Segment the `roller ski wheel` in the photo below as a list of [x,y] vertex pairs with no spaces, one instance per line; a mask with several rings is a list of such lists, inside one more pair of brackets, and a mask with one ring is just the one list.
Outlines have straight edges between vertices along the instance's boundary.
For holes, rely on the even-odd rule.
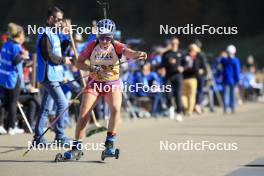
[[57,153],[59,154],[56,154],[54,162],[57,162],[55,163],[60,162],[64,161],[64,158],[62,154],[61,153]]
[[[102,150],[101,159],[103,162],[105,159],[106,158],[115,157],[115,159],[118,159],[120,154],[120,149],[114,149],[116,150],[112,149],[107,149],[103,151]],[[111,150],[114,150],[114,152],[109,151]]]
[[115,152],[115,159],[119,159],[120,150],[118,149],[116,149]]
[[78,160],[85,154],[81,151],[77,150],[69,150],[71,151],[66,151],[64,154],[64,156],[60,153],[57,154],[55,158],[55,162],[61,162],[73,160]]

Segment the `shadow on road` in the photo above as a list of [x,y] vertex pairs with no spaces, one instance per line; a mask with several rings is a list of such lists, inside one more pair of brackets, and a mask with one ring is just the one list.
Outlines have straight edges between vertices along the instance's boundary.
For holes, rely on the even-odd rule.
[[1,148],[6,149],[10,149],[5,151],[0,152],[2,154],[16,151],[21,150],[27,149],[27,147],[23,146],[0,146],[0,150]]
[[245,165],[242,165],[241,168],[238,169],[226,175],[227,176],[263,176],[264,174],[263,170],[264,164],[264,158],[259,158]]
[[244,167],[264,167],[264,164],[253,164],[255,165],[251,164],[247,164],[249,165],[245,165]]
[[217,137],[239,137],[254,138],[264,137],[264,135],[246,134],[216,134],[200,133],[169,133],[168,135],[186,136],[202,136]]
[[[186,124],[182,124],[176,127],[179,128],[189,128],[194,129],[192,128],[201,129],[213,129],[217,128],[222,129],[222,128],[227,129],[241,129],[241,127],[246,128],[250,128],[253,126],[247,125],[240,125],[242,124],[236,125],[218,125],[216,124],[202,125],[199,124],[199,125],[194,124],[196,125]],[[255,124],[254,128],[264,128],[264,126],[262,125],[260,125],[256,126]]]
[[30,163],[34,162],[47,163],[55,163],[52,161],[44,160],[46,161],[42,160],[0,160],[0,164],[1,162],[8,163],[8,162],[15,163]]
[[16,163],[39,163],[37,162],[42,163],[54,163],[52,164],[67,163],[69,162],[74,163],[87,163],[102,164],[108,164],[102,161],[94,161],[96,160],[88,161],[83,161],[77,160],[79,161],[74,160],[70,160],[56,163],[54,161],[48,160],[0,160],[0,163],[9,163],[7,162]]

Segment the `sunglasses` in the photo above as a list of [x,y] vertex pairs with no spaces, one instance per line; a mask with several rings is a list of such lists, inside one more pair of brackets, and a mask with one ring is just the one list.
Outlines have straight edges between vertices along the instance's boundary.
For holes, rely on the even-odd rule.
[[103,41],[107,41],[108,42],[112,40],[112,38],[110,37],[103,36],[98,38],[100,39],[98,40]]

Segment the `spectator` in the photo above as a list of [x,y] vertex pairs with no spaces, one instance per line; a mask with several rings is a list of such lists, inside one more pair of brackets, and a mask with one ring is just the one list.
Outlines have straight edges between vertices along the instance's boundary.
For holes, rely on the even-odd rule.
[[228,55],[227,57],[223,57],[221,60],[222,70],[223,91],[224,109],[224,113],[227,113],[228,106],[229,108],[230,106],[232,113],[235,113],[236,102],[235,89],[240,79],[240,63],[239,59],[235,56],[236,52],[236,47],[233,45],[229,45],[226,50]]
[[256,69],[256,66],[255,61],[253,55],[249,55],[246,60],[246,67],[248,70],[253,67]]
[[[198,72],[197,81],[197,88],[196,99],[195,112],[199,114],[203,113],[202,112],[202,103],[203,99],[204,89],[206,85],[206,81],[208,72],[208,63],[207,58],[204,52],[200,51],[197,56],[201,61],[202,59],[202,63],[204,63],[204,67],[203,65],[204,71],[202,72]],[[201,41],[197,40],[196,41],[197,45],[201,50],[202,45]]]
[[161,66],[165,68],[166,72],[166,80],[167,84],[171,84],[172,86],[172,95],[168,96],[170,97],[170,111],[169,115],[171,119],[175,118],[174,110],[175,112],[175,103],[176,105],[176,112],[177,112],[176,116],[176,120],[178,121],[182,121],[182,115],[181,117],[182,107],[182,102],[181,98],[182,90],[182,72],[184,71],[185,63],[183,57],[183,53],[179,48],[179,39],[175,37],[172,37],[170,41],[170,49],[162,55],[162,57]]
[[154,86],[153,85],[157,86],[157,89],[150,93],[150,95],[152,98],[152,104],[151,113],[154,117],[157,116],[163,115],[165,110],[167,109],[166,103],[165,92],[161,92],[162,86],[165,86],[165,79],[166,71],[164,67],[158,67],[157,70],[157,72],[153,71],[150,74],[149,82],[150,86]]
[[142,89],[140,88],[138,92],[135,92],[135,95],[141,97],[150,97],[151,99],[151,112],[152,116],[157,117],[163,114],[158,112],[161,112],[166,109],[166,101],[165,97],[159,88],[164,84],[165,69],[163,67],[159,67],[157,71],[159,72],[151,71],[150,66],[151,68],[150,63],[147,63],[142,66],[142,70],[136,73],[134,79],[134,84],[136,87],[136,84],[141,84],[141,87],[149,87],[149,88],[154,85],[155,85],[156,90],[148,89],[151,91],[146,92],[144,88]]
[[23,104],[23,109],[25,112],[27,118],[28,118],[29,123],[33,128],[37,115],[38,111],[39,113],[40,104],[38,99],[37,94],[39,91],[40,90],[36,88],[31,85],[29,78],[29,72],[30,68],[26,65],[28,64],[24,64],[23,71],[24,69],[24,76],[23,74],[24,79],[21,80],[21,84],[20,89],[21,87],[21,93],[19,97],[19,103]]
[[24,130],[19,128],[15,125],[17,118],[17,103],[19,98],[21,81],[23,78],[23,65],[22,63],[24,59],[28,59],[28,52],[22,49],[21,45],[24,43],[25,39],[24,32],[22,27],[18,25],[13,23],[8,23],[8,32],[9,38],[7,42],[3,44],[1,52],[0,77],[0,84],[2,89],[5,96],[5,103],[8,114],[7,124],[8,134],[12,135],[24,133]]
[[185,59],[186,65],[183,73],[184,81],[183,79],[182,103],[185,111],[187,115],[192,115],[195,105],[196,100],[197,80],[198,75],[204,74],[206,69],[206,65],[203,59],[198,55],[200,51],[200,48],[195,44],[190,44],[188,48],[188,51],[186,57],[185,55]]
[[226,57],[228,56],[226,51],[221,51],[219,54],[219,55],[215,60],[212,66],[214,79],[215,83],[214,89],[218,89],[216,91],[222,92],[223,91],[222,78],[222,73],[223,67],[222,69],[221,59]]
[[256,72],[255,67],[256,66],[252,65],[247,69],[244,67],[243,66],[243,71],[241,75],[241,83],[243,96],[245,100],[256,100],[260,95],[261,89],[262,91],[263,86],[262,84],[257,82],[256,76]]
[[154,49],[153,53],[148,57],[150,57],[150,61],[152,68],[156,68],[155,67],[157,68],[160,64],[162,60],[162,53],[164,53],[164,49],[163,48],[159,46],[155,46],[154,48],[153,46],[153,51]]
[[[46,121],[49,113],[52,109],[52,104],[48,103],[53,99],[56,105],[57,109],[56,114],[57,116],[62,113],[66,108],[68,106],[68,102],[61,87],[60,86],[60,82],[63,81],[63,64],[71,64],[70,57],[66,57],[62,56],[61,42],[58,35],[51,31],[50,27],[54,27],[59,28],[62,26],[63,16],[63,12],[56,7],[53,7],[48,10],[47,25],[43,30],[38,36],[37,43],[37,80],[43,84],[44,90],[44,94],[42,100],[39,117],[38,118],[35,129],[34,144],[37,145],[41,143],[45,145],[47,144],[45,138],[38,138],[44,131]],[[69,144],[69,140],[65,136],[63,126],[64,118],[59,118],[55,125],[55,134],[56,132],[55,140],[58,144],[65,145]],[[70,24],[68,22],[67,27],[69,28]]]
[[7,134],[7,132],[5,128],[4,127],[4,121],[3,117],[5,112],[4,109],[3,105],[4,107],[4,95],[2,90],[0,88],[0,135],[3,134]]

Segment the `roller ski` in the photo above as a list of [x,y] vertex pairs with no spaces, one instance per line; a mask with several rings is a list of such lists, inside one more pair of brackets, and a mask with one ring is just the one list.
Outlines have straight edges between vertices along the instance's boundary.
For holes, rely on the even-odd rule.
[[55,158],[54,162],[60,162],[69,161],[78,160],[85,154],[81,151],[83,150],[78,149],[77,145],[79,144],[81,144],[75,141],[73,143],[72,149],[68,151],[66,151],[63,155],[62,153],[58,153]]
[[108,139],[105,143],[105,149],[103,152],[102,150],[101,159],[103,161],[106,159],[104,158],[116,157],[114,158],[118,159],[120,154],[120,150],[116,148],[115,150],[114,146],[114,142],[109,140]]
[[64,153],[64,156],[62,153],[58,153],[55,158],[54,162],[63,162],[68,161],[79,160],[81,157],[82,156],[84,155],[82,151],[75,149],[77,150],[71,150]]

